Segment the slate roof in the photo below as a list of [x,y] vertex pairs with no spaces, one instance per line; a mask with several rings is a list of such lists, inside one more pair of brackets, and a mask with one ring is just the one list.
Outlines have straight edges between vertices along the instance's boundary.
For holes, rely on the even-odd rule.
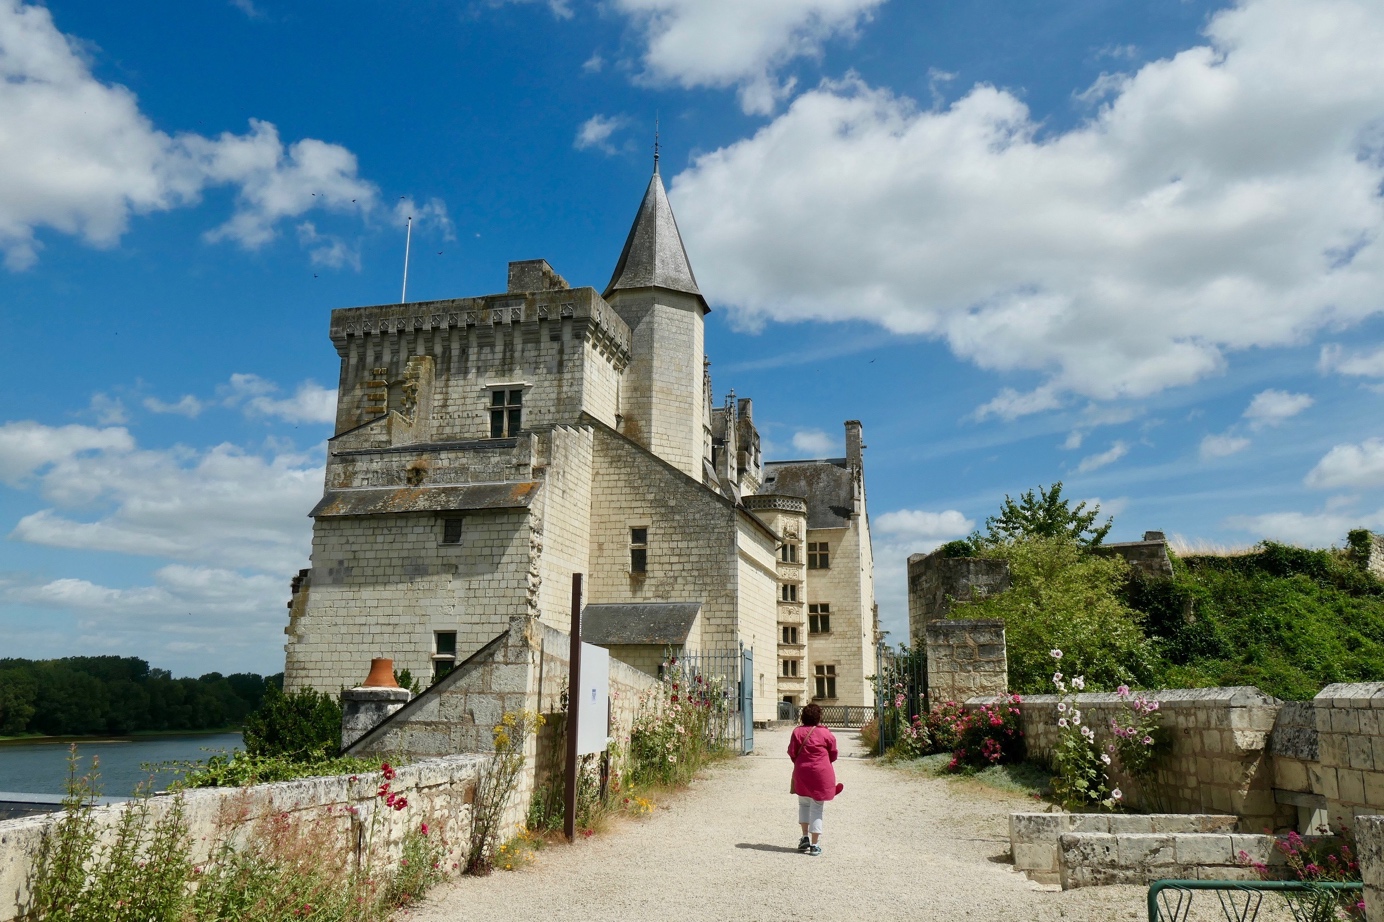
[[772,462],[764,463],[764,482],[761,492],[804,497],[807,502],[807,528],[848,528],[854,509],[854,492],[851,475],[845,458],[819,460]]
[[660,287],[696,296],[705,313],[710,310],[698,287],[656,164],[655,169],[611,279],[602,296],[608,298],[617,290]]
[[462,485],[340,489],[327,491],[322,499],[308,515],[312,517],[328,517],[366,515],[399,512],[425,512],[520,508],[529,506],[537,494],[540,484],[537,480],[518,482]]
[[599,645],[636,645],[641,644],[680,645],[685,643],[701,608],[701,602],[653,602],[649,603],[621,603],[589,604],[583,609],[582,624],[582,639],[586,642]]

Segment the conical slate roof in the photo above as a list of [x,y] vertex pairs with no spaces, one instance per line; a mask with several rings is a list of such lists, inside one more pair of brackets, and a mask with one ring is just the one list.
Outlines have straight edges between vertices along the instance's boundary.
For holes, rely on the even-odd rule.
[[705,312],[710,310],[699,290],[677,227],[656,163],[654,171],[610,282],[602,295],[608,298],[617,290],[658,287],[695,295]]

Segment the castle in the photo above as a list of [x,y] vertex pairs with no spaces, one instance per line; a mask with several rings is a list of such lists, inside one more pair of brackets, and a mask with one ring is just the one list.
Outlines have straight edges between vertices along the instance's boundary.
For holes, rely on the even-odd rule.
[[606,290],[573,288],[542,259],[509,263],[507,292],[477,297],[334,310],[329,331],[341,361],[334,437],[329,440],[324,496],[313,510],[312,566],[294,580],[286,647],[285,688],[312,687],[330,693],[357,684],[372,656],[387,656],[428,685],[480,649],[515,619],[530,618],[562,631],[569,630],[571,576],[586,575],[583,639],[640,670],[656,674],[666,651],[751,649],[755,715],[772,718],[777,702],[871,705],[877,623],[860,422],[845,422],[846,458],[765,463],[749,400],[733,396],[716,406],[703,347],[707,303],[696,284],[655,160],[654,172]]

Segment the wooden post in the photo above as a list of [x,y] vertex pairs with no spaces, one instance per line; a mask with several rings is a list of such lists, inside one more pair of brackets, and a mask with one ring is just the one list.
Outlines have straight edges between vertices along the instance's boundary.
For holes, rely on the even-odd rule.
[[575,836],[579,765],[578,740],[579,704],[581,698],[580,674],[581,654],[581,619],[582,575],[575,572],[572,583],[568,701],[565,722],[566,744],[565,800],[564,832],[569,843],[574,841]]

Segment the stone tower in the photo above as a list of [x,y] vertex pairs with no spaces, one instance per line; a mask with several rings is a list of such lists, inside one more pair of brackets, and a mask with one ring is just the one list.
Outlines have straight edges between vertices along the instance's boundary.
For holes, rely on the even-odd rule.
[[693,275],[655,160],[654,171],[617,264],[603,295],[631,330],[631,362],[622,379],[621,432],[698,481],[702,480],[704,449],[709,439],[706,424],[704,368],[704,315],[710,311]]

